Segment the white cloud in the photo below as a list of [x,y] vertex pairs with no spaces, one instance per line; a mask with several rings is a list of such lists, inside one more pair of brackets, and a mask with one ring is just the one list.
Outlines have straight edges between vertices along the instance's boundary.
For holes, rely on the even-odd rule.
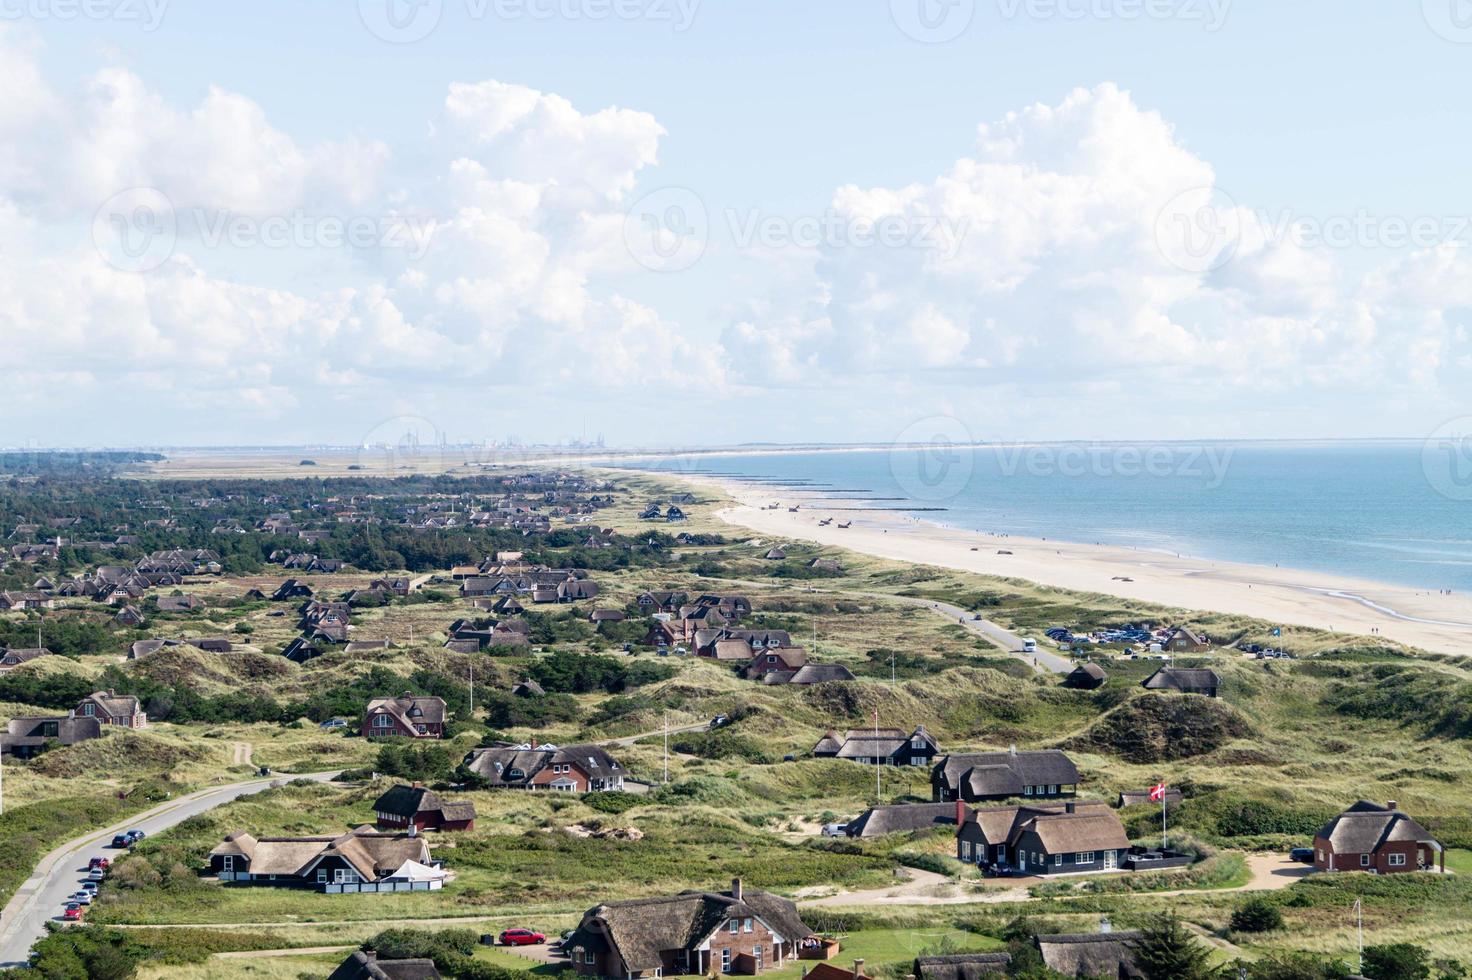
[[[1236,386],[1299,390],[1303,404],[1336,404],[1431,383],[1453,347],[1466,355],[1466,331],[1448,323],[1444,309],[1472,299],[1467,256],[1449,249],[1407,255],[1368,280],[1345,272],[1346,253],[1300,246],[1245,207],[1221,198],[1212,166],[1183,147],[1169,124],[1112,84],[1073,92],[1057,105],[1035,105],[980,128],[973,153],[930,181],[897,188],[838,187],[830,206],[848,223],[960,229],[965,233],[953,247],[862,247],[832,242],[820,248],[805,299],[782,298],[764,316],[738,316],[722,335],[739,379],[754,384],[770,376],[828,386],[853,377],[858,388],[929,377],[922,399],[938,405],[950,391],[1027,390],[1033,400],[1057,392],[1067,404],[1057,421],[1085,414],[1090,422],[1051,433],[1070,436],[1097,419],[1127,419],[1132,401],[1135,421],[1148,421],[1165,399],[1186,419],[1204,419],[1225,390]],[[1027,411],[1019,405],[999,422],[1022,422]],[[1092,398],[1084,385],[1105,385],[1110,394]]]

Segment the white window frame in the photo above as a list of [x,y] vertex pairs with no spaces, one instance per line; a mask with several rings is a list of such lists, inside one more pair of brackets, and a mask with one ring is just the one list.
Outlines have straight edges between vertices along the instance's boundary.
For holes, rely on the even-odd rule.
[[1367,868],[1371,866],[1371,855],[1368,853],[1364,853],[1360,855],[1360,866],[1363,868]]
[[730,947],[724,947],[722,950],[722,973],[727,974],[732,973],[732,951]]
[[1405,867],[1407,863],[1406,855],[1402,853],[1392,853],[1387,855],[1387,866],[1392,867]]
[[1075,863],[1084,864],[1094,863],[1096,859],[1096,853],[1092,851],[1088,852],[1078,852],[1075,856]]
[[738,935],[740,930],[740,925],[739,920],[733,919],[728,922],[728,929],[730,934],[734,935]]
[[1030,785],[1025,785],[1023,795],[1026,796],[1030,796],[1034,795],[1033,791],[1034,787]]
[[234,855],[224,855],[222,858],[222,872],[234,873]]
[[747,933],[752,933],[754,928],[753,923],[753,919],[748,917],[743,920],[743,931]]

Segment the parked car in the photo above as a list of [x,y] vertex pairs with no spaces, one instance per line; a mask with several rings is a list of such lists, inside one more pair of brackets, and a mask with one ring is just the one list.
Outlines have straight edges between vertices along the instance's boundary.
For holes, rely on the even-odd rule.
[[110,846],[114,848],[127,848],[131,842],[126,834],[117,834],[112,839]]
[[135,843],[143,840],[146,836],[145,832],[139,829],[131,829],[124,834],[130,843]]
[[90,905],[93,899],[93,894],[86,890],[80,890],[70,896],[70,901],[78,904],[84,906]]
[[347,728],[349,724],[348,720],[343,718],[332,718],[320,723],[319,728],[325,730],[330,730]]
[[1309,864],[1313,863],[1315,855],[1313,848],[1305,847],[1298,847],[1290,850],[1289,854],[1290,860],[1301,863]]
[[847,835],[847,825],[843,823],[830,823],[823,826],[821,830],[822,837],[839,837]]
[[729,722],[729,717],[725,714],[718,714],[709,722],[709,728],[714,729],[727,725]]
[[97,881],[89,879],[81,882],[81,889],[91,894],[96,895],[99,885]]
[[102,880],[106,873],[100,868],[94,868],[89,870],[87,877],[87,880],[92,881],[98,881]]
[[499,937],[500,944],[506,946],[516,946],[539,945],[546,942],[545,934],[526,929],[509,929],[502,932]]
[[63,919],[70,921],[77,921],[81,919],[83,914],[81,905],[76,903],[69,903],[63,912]]
[[90,859],[88,866],[88,870],[99,868],[106,870],[110,867],[110,861],[105,857],[99,856],[95,856]]

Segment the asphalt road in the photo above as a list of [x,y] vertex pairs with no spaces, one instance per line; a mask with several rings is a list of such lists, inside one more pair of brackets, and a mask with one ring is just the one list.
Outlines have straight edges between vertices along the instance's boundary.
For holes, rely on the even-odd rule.
[[45,924],[49,919],[58,921],[68,896],[77,891],[86,876],[88,859],[97,855],[113,857],[121,853],[106,846],[115,834],[137,827],[149,835],[162,832],[187,819],[242,797],[293,781],[326,782],[338,774],[332,772],[295,776],[283,775],[228,785],[200,791],[169,801],[119,824],[102,829],[65,843],[46,855],[0,914],[0,968],[26,965],[32,945],[45,936]]
[[1039,673],[1067,674],[1075,668],[1072,662],[1066,658],[1045,650],[1041,646],[1033,653],[1024,653],[1022,637],[988,620],[974,618],[974,613],[948,603],[910,597],[888,595],[883,597],[893,600],[931,609],[939,615],[944,615],[1001,649],[1029,663]]

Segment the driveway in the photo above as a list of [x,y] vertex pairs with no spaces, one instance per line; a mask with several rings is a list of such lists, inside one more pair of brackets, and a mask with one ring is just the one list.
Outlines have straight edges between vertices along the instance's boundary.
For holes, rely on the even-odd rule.
[[1023,637],[988,620],[975,618],[975,613],[945,602],[920,598],[873,593],[873,595],[919,607],[927,608],[939,615],[943,615],[995,646],[1027,662],[1039,673],[1068,674],[1074,669],[1073,663],[1066,658],[1044,650],[1041,646],[1033,653],[1023,652]]
[[65,899],[78,889],[86,874],[88,861],[93,855],[114,856],[119,853],[105,847],[114,835],[135,827],[150,835],[162,832],[190,817],[206,812],[236,799],[295,781],[326,782],[339,773],[332,772],[306,775],[257,779],[199,791],[167,802],[116,825],[101,829],[61,845],[45,856],[31,876],[20,888],[0,914],[0,968],[26,965],[32,945],[45,935],[47,921],[58,921]]

